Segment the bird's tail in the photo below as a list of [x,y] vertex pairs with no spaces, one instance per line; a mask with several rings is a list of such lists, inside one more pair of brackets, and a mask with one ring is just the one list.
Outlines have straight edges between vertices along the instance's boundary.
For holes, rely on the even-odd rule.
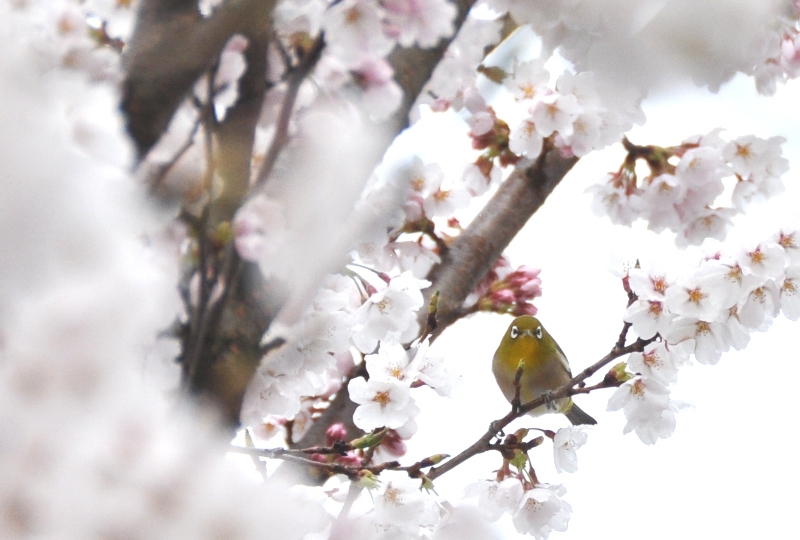
[[574,425],[593,425],[597,424],[596,420],[573,403],[569,411],[565,413],[570,422]]

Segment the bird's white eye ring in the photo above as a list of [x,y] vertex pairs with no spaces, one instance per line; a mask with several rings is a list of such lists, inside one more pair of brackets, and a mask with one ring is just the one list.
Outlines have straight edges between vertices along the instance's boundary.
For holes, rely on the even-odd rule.
[[519,329],[516,327],[518,326],[512,326],[510,330],[510,335],[512,339],[516,339],[519,335]]
[[540,325],[536,330],[536,334],[535,334],[538,339],[542,339],[543,333],[542,328]]

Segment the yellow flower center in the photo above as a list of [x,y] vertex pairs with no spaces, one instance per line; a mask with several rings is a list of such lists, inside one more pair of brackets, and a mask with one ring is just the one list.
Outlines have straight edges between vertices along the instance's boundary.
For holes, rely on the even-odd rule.
[[710,333],[711,329],[709,323],[704,321],[698,321],[696,324],[696,335],[699,336]]
[[740,145],[737,142],[736,146],[737,150],[736,151],[736,155],[745,159],[751,158],[752,154],[750,144]]
[[648,308],[649,313],[655,317],[659,317],[663,311],[663,307],[661,302],[657,301],[649,301],[649,310]]
[[348,24],[354,24],[358,22],[362,16],[360,12],[357,7],[353,7],[347,11],[345,18],[345,22]]
[[450,191],[437,190],[433,195],[433,197],[436,201],[441,202],[447,200],[449,196]]
[[695,304],[698,304],[709,295],[703,293],[701,289],[698,287],[694,289],[687,290],[689,301]]
[[660,366],[662,363],[659,356],[655,351],[648,352],[643,353],[643,361],[648,367],[652,368]]
[[518,85],[523,95],[523,98],[528,99],[532,99],[535,95],[535,86],[529,83],[529,84]]
[[753,264],[762,265],[766,257],[760,249],[756,249],[755,251],[748,253],[749,258]]
[[666,279],[662,275],[657,277],[651,277],[650,279],[654,290],[659,293],[662,294],[665,292],[668,286]]
[[792,248],[797,247],[795,240],[795,235],[794,233],[786,235],[781,231],[778,244],[785,248]]
[[389,391],[383,392],[378,392],[373,399],[373,401],[379,404],[383,409],[389,404],[390,400]]

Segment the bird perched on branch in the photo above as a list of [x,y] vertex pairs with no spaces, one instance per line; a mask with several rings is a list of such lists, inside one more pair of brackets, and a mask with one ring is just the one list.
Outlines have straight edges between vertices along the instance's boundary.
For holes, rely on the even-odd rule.
[[[523,366],[520,382],[520,404],[524,404],[558,388],[570,381],[572,376],[566,356],[553,338],[544,328],[537,318],[527,315],[514,318],[493,357],[492,369],[498,384],[507,400],[511,403],[515,396],[515,387],[514,380],[518,367]],[[570,397],[555,400],[537,408],[527,414],[537,416],[553,410],[565,414],[573,425],[586,424],[596,424],[596,420],[577,406]]]

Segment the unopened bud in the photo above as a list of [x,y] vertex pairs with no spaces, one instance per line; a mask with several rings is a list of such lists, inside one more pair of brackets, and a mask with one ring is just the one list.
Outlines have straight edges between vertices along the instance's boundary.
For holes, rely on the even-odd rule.
[[368,434],[362,437],[355,439],[350,442],[351,447],[357,449],[362,449],[374,447],[380,444],[386,436],[388,432],[385,428],[375,433]]
[[343,423],[338,422],[333,424],[327,429],[326,434],[327,444],[331,446],[334,442],[341,441],[345,441],[347,436],[347,430]]
[[630,380],[634,375],[627,371],[627,362],[620,362],[613,366],[609,371],[605,377],[618,382],[623,383]]

